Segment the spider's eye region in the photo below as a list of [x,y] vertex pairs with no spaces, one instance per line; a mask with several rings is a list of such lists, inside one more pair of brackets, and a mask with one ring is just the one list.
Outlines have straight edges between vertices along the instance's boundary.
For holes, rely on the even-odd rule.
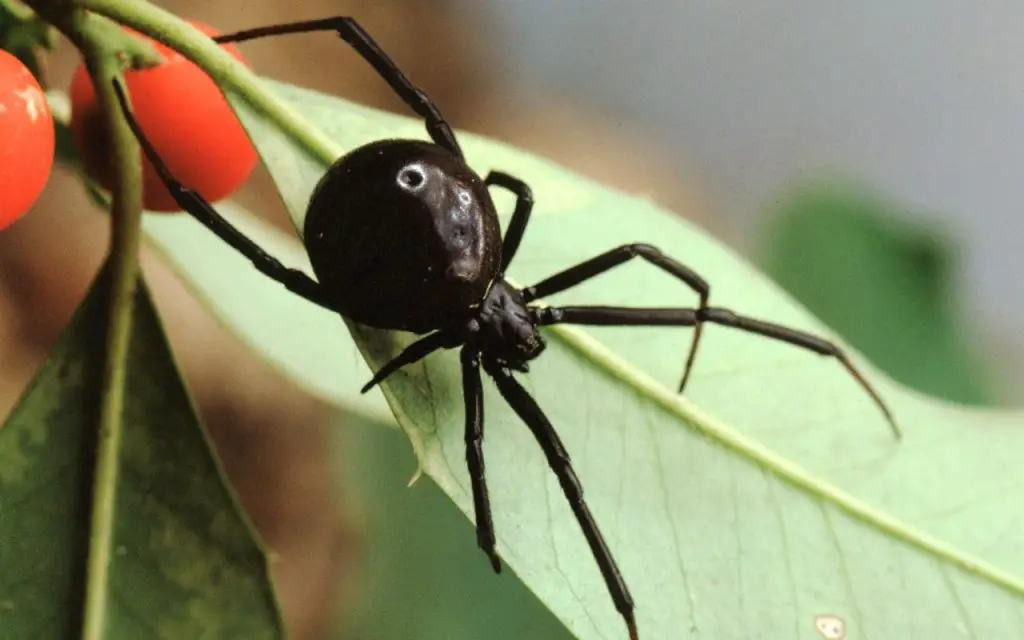
[[404,166],[400,169],[397,175],[396,182],[401,189],[411,193],[415,193],[421,190],[426,183],[426,175],[422,166],[417,163]]
[[459,189],[458,194],[458,200],[464,207],[468,207],[472,202],[472,196],[468,190],[464,189]]

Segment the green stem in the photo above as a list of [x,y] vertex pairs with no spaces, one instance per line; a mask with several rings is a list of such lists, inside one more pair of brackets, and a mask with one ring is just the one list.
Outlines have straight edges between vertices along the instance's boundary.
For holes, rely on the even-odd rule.
[[98,430],[97,455],[94,477],[82,636],[83,640],[101,640],[105,636],[110,589],[110,566],[114,542],[120,452],[124,429],[123,414],[125,391],[126,364],[133,323],[133,306],[139,271],[138,256],[141,239],[142,186],[140,152],[134,137],[124,121],[111,82],[121,75],[124,53],[134,63],[147,56],[146,47],[125,52],[121,37],[112,37],[112,28],[122,35],[121,30],[106,20],[79,10],[71,10],[59,3],[35,2],[37,11],[66,35],[82,52],[107,121],[116,176],[111,207],[111,240],[107,264],[110,292]]
[[138,254],[141,241],[142,190],[140,152],[134,137],[124,121],[111,83],[121,72],[113,51],[105,50],[101,43],[84,51],[87,65],[107,120],[116,175],[111,207],[112,225],[108,264],[111,289],[100,417],[98,454],[94,480],[87,595],[82,638],[86,640],[100,640],[104,637],[109,591],[109,571],[114,539],[116,503],[121,444],[124,430],[123,415],[127,358],[133,323],[134,298],[139,276]]
[[273,122],[282,132],[319,161],[329,165],[341,154],[341,150],[284,102],[276,98],[262,86],[258,77],[204,34],[184,20],[165,10],[140,0],[78,0],[79,6],[124,24],[174,49],[201,68],[223,89],[231,90],[242,98],[254,109]]
[[133,322],[134,298],[139,275],[138,256],[141,239],[141,168],[139,150],[134,137],[123,120],[111,82],[121,71],[112,53],[97,45],[95,49],[85,51],[86,64],[92,78],[111,133],[113,157],[117,177],[111,207],[112,222],[111,241],[108,263],[111,291],[100,416],[98,454],[94,479],[87,594],[82,638],[86,640],[100,640],[104,637],[109,591],[109,572],[114,540],[116,502],[121,445],[124,430],[123,415],[127,358]]

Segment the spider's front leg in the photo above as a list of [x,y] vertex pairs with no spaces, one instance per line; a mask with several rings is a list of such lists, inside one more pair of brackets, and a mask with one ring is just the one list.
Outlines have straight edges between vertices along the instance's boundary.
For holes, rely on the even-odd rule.
[[901,433],[890,410],[880,395],[858,368],[852,362],[843,350],[833,343],[820,337],[788,327],[741,315],[724,308],[709,307],[704,309],[682,308],[636,308],[593,306],[574,306],[570,307],[530,307],[531,314],[538,325],[573,324],[600,326],[695,326],[701,321],[734,328],[837,359],[868,394],[883,413],[895,438],[900,439]]
[[[528,303],[539,298],[560,292],[582,283],[632,259],[638,257],[657,267],[686,284],[699,295],[699,307],[706,310],[710,293],[710,285],[694,271],[681,263],[667,256],[657,248],[648,244],[634,243],[617,247],[595,257],[555,274],[536,284],[523,290],[524,301]],[[694,335],[678,389],[682,393],[689,379],[695,359],[702,333],[702,318],[698,318],[694,325]]]
[[333,31],[362,57],[406,104],[418,115],[424,119],[428,133],[435,143],[444,147],[460,158],[464,157],[452,129],[426,93],[414,85],[366,31],[352,17],[339,16],[329,18],[260,27],[214,37],[216,43],[241,42],[271,36],[326,31]]
[[224,241],[250,260],[260,272],[278,282],[294,293],[329,310],[338,312],[334,304],[318,282],[299,270],[286,267],[253,242],[218,213],[203,196],[187,187],[175,178],[141,128],[130,107],[123,87],[119,81],[114,80],[113,85],[124,116],[141,147],[170,193],[181,208],[206,226]]
[[419,361],[441,348],[450,348],[459,343],[441,331],[435,331],[420,339],[408,346],[399,354],[383,365],[374,375],[371,380],[362,387],[361,393],[365,394],[401,368]]
[[516,195],[516,205],[508,228],[502,242],[502,259],[499,272],[503,276],[518,250],[532,211],[534,201],[531,189],[525,182],[506,173],[498,171],[491,171],[485,179],[485,183],[488,187],[493,185],[501,187]]

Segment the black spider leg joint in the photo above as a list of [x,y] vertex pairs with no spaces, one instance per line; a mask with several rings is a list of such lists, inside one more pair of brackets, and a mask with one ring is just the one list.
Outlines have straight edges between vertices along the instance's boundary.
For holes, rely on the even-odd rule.
[[452,129],[428,95],[413,84],[365,30],[352,17],[335,17],[255,28],[215,37],[214,41],[220,43],[238,42],[270,36],[326,31],[333,31],[371,65],[393,90],[414,112],[425,120],[427,131],[433,141],[462,159],[463,155]]
[[638,257],[655,266],[689,286],[699,297],[699,307],[702,311],[693,325],[694,333],[690,349],[678,389],[682,393],[689,379],[702,335],[703,311],[707,308],[710,291],[710,286],[707,281],[690,268],[668,256],[652,245],[639,243],[621,245],[547,278],[523,291],[524,300],[528,303],[539,298],[548,296],[563,291],[595,277],[632,259]]
[[484,182],[489,186],[498,186],[511,192],[516,196],[516,203],[510,223],[503,240],[501,249],[502,257],[499,273],[503,277],[519,248],[532,212],[534,201],[531,189],[525,182],[506,173],[499,171],[490,171]]
[[259,271],[300,296],[331,311],[338,311],[318,282],[300,270],[286,267],[243,234],[215,210],[203,196],[184,185],[174,177],[141,128],[130,107],[122,84],[115,78],[113,86],[127,123],[138,140],[145,155],[150,161],[170,193],[181,208],[207,227],[222,240],[248,258]]

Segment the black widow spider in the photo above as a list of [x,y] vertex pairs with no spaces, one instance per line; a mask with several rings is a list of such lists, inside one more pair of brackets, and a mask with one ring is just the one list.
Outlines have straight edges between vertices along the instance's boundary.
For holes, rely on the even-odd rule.
[[[305,299],[368,326],[426,334],[381,368],[362,389],[364,393],[401,368],[438,350],[460,347],[465,407],[465,438],[474,505],[478,543],[497,573],[500,569],[484,471],[481,365],[495,383],[500,393],[533,433],[571,506],[632,640],[638,640],[633,599],[585,500],[565,446],[531,395],[516,381],[512,371],[524,372],[546,345],[537,327],[562,323],[593,325],[693,326],[695,331],[679,389],[681,393],[690,374],[704,321],[734,327],[838,359],[879,406],[897,438],[900,432],[880,396],[836,345],[812,335],[708,306],[709,284],[693,271],[646,243],[619,246],[521,290],[503,279],[523,236],[534,203],[527,183],[495,170],[482,180],[466,163],[453,131],[426,94],[414,86],[353,18],[337,17],[251,29],[214,38],[218,43],[237,42],[266,36],[332,30],[356,50],[424,121],[432,143],[413,140],[382,140],[359,147],[336,161],[318,183],[309,203],[304,228],[304,243],[317,280],[279,263],[221,217],[203,197],[174,178],[132,116],[121,85],[114,83],[127,122],[178,204],[247,258],[263,273]],[[531,305],[536,299],[568,289],[638,256],[684,282],[700,296],[698,308],[546,307]],[[518,200],[503,240],[489,186],[510,190]]]

